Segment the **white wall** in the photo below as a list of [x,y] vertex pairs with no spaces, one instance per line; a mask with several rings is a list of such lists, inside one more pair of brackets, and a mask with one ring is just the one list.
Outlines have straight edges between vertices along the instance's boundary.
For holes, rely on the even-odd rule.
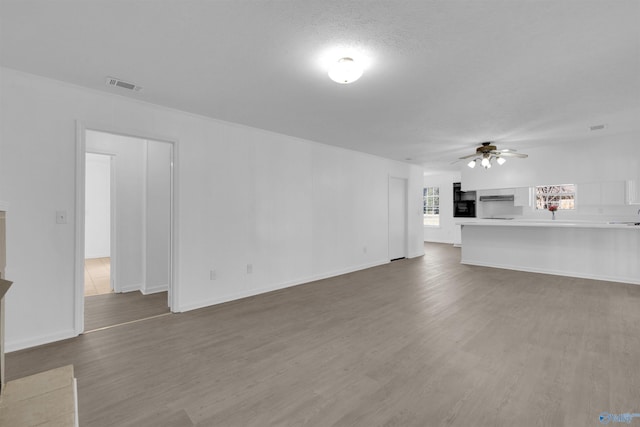
[[[178,251],[176,293],[178,312],[336,274],[388,262],[388,176],[407,177],[409,190],[409,256],[422,255],[423,232],[421,208],[423,177],[419,167],[259,130],[183,113],[2,68],[0,78],[0,196],[10,207],[7,225],[7,277],[16,282],[7,296],[7,348],[13,350],[74,336],[74,229],[76,120],[151,138],[177,141],[177,213]],[[68,224],[55,224],[55,210],[68,210]],[[212,268],[217,272],[217,280],[209,280]],[[253,273],[247,275],[247,264],[253,264]]]
[[141,139],[92,131],[86,131],[86,151],[91,152],[108,153],[113,155],[114,169],[115,199],[115,264],[114,291],[119,292],[127,292],[142,289],[144,281],[144,250],[143,241],[144,237],[145,187],[145,163],[146,141]]
[[85,216],[85,258],[101,258],[110,256],[110,217],[111,213],[110,190],[110,177],[111,159],[109,155],[92,154],[88,153],[86,157]]
[[459,234],[459,226],[454,225],[457,219],[453,217],[453,182],[460,182],[460,173],[454,171],[454,173],[431,175],[424,175],[424,187],[439,187],[440,201],[440,227],[424,226],[424,241],[446,243],[454,244],[458,240],[455,233]]
[[171,144],[154,141],[146,141],[146,200],[145,213],[146,217],[145,244],[145,279],[141,291],[145,294],[153,293],[167,290],[169,285],[170,259],[170,182]]

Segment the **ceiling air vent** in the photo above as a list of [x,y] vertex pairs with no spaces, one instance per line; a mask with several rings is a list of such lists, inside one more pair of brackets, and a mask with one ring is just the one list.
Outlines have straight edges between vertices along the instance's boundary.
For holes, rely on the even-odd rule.
[[122,88],[129,90],[137,91],[141,91],[142,87],[136,85],[113,77],[107,77],[106,80],[106,84],[109,86],[114,86]]
[[591,131],[600,130],[604,129],[606,126],[605,124],[602,124],[598,125],[590,126],[590,129]]

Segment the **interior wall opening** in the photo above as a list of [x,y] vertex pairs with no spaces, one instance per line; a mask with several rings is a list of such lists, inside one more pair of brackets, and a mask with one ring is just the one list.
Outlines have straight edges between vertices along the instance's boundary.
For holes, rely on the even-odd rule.
[[82,302],[83,331],[87,332],[169,313],[172,272],[172,180],[173,143],[86,129],[84,136],[84,231],[84,298]]

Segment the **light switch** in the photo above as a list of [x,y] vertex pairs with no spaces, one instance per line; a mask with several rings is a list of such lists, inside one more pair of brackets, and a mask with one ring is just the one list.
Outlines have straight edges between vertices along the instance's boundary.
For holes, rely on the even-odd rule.
[[56,223],[59,224],[66,224],[67,222],[67,212],[65,211],[56,211]]

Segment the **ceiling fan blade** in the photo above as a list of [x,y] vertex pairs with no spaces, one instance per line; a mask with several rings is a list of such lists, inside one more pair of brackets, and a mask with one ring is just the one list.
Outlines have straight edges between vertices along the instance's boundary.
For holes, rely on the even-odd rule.
[[501,157],[511,157],[522,158],[526,158],[529,156],[526,154],[521,153],[505,152],[500,152],[496,153],[491,153]]
[[459,160],[461,160],[469,158],[478,156],[478,154],[476,153],[462,157],[459,158]]

